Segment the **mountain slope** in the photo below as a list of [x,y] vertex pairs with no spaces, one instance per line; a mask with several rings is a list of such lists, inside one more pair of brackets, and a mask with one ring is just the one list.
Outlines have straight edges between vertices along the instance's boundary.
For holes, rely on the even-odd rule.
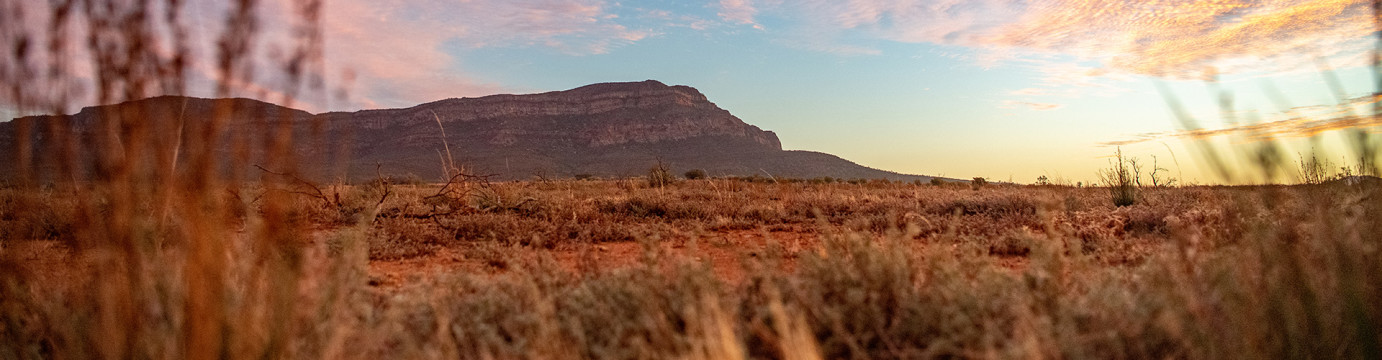
[[[408,108],[315,114],[248,99],[207,99],[165,96],[106,106],[89,107],[74,115],[30,117],[0,124],[0,145],[13,150],[19,137],[15,130],[27,127],[35,149],[52,149],[52,139],[62,137],[50,129],[69,128],[71,138],[90,139],[110,138],[109,129],[129,127],[103,125],[107,119],[141,119],[154,151],[181,163],[189,160],[177,156],[192,131],[214,118],[227,124],[214,151],[223,159],[245,159],[245,164],[263,164],[263,150],[276,124],[292,128],[294,150],[303,173],[311,177],[359,179],[374,176],[377,165],[383,173],[397,175],[411,174],[427,179],[439,179],[447,148],[455,162],[473,174],[494,174],[496,179],[520,179],[533,177],[606,176],[637,176],[660,160],[679,173],[689,169],[704,169],[711,175],[766,175],[789,177],[882,178],[900,180],[926,180],[930,177],[901,174],[868,168],[825,153],[783,150],[775,133],[750,125],[715,105],[696,89],[685,86],[670,86],[651,80],[642,82],[593,84],[569,90],[525,95],[500,95],[442,100]],[[82,140],[75,158],[101,158],[100,141]],[[31,163],[52,164],[58,162],[52,151],[36,151]],[[0,165],[0,170],[12,170],[17,162],[12,156]],[[249,146],[231,146],[243,138]]]

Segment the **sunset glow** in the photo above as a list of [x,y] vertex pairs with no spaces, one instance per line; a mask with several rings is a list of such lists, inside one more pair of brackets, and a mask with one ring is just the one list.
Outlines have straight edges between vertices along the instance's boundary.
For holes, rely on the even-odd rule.
[[[563,90],[598,82],[655,80],[694,87],[747,122],[778,133],[787,148],[825,151],[873,167],[902,172],[967,178],[977,176],[1027,183],[1042,175],[1074,182],[1089,181],[1118,145],[1133,156],[1178,157],[1187,181],[1205,183],[1222,181],[1203,174],[1181,139],[1230,137],[1300,139],[1319,135],[1328,147],[1340,147],[1333,133],[1341,129],[1376,129],[1377,119],[1366,115],[1373,99],[1368,57],[1375,43],[1370,3],[1360,0],[1217,0],[1209,1],[1047,0],[828,1],[726,0],[701,2],[566,0],[380,1],[326,1],[324,13],[325,63],[321,71],[327,86],[345,95],[295,99],[300,107],[315,111],[402,107],[447,98]],[[216,2],[194,1],[184,10],[198,21],[189,36],[206,37],[219,32],[215,18],[228,10]],[[282,5],[271,2],[261,9],[266,39],[286,37],[293,27]],[[277,101],[272,78],[241,83],[241,95]],[[1156,87],[1160,82],[1198,123],[1196,128],[1183,128]],[[1236,118],[1224,119],[1218,96],[1231,94]],[[213,38],[192,51],[204,60],[215,52]],[[1339,77],[1344,101],[1325,84],[1327,76]],[[283,51],[269,43],[257,56],[269,60]],[[211,65],[203,65],[198,76],[211,84]],[[209,87],[192,87],[193,95],[209,95]],[[1314,146],[1292,142],[1299,153]]]

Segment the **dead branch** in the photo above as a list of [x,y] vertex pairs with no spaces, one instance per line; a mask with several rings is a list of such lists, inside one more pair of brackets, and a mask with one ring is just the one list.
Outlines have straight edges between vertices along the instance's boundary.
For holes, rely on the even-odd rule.
[[287,192],[311,197],[322,201],[326,207],[340,207],[339,193],[335,193],[334,200],[333,197],[328,197],[324,191],[319,186],[314,183],[301,178],[294,174],[285,172],[277,172],[267,169],[260,165],[256,164],[253,166],[266,173],[288,178],[294,182],[297,186],[308,188],[311,192],[299,190],[288,190]]
[[474,175],[462,173],[456,173],[450,177],[446,183],[434,194],[423,198],[430,199],[441,197],[446,197],[452,193],[460,192],[459,196],[467,195],[468,191],[461,191],[454,188],[462,183],[469,182],[478,182],[481,187],[488,187],[490,178],[498,174],[480,175]]
[[382,205],[392,193],[392,187],[389,180],[384,177],[381,170],[382,164],[376,163],[376,172],[377,180],[382,188],[383,192],[376,204],[376,214],[378,211]]
[[[424,197],[424,201],[441,198],[453,200],[459,200],[470,194],[470,190],[460,188],[463,183],[478,183],[480,187],[489,187],[489,179],[497,174],[479,175],[473,175],[458,171],[454,174],[449,176],[448,180],[435,194]],[[464,209],[457,206],[451,206],[444,211],[437,202],[431,202],[431,211],[426,214],[415,216],[410,215],[406,217],[431,219],[436,226],[452,232],[455,228],[440,223],[439,218],[455,214],[467,210],[473,211],[475,209]]]

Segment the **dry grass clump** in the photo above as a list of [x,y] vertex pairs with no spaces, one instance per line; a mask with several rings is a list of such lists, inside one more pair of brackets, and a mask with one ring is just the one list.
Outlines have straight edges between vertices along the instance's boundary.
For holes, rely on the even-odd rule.
[[380,218],[378,222],[376,233],[369,238],[368,249],[369,260],[396,260],[431,255],[447,242],[441,237],[441,232],[436,230],[435,225],[428,223],[395,218]]
[[961,215],[982,215],[994,218],[1021,216],[1031,216],[1036,214],[1039,206],[1038,200],[1027,194],[1011,192],[1003,193],[989,192],[954,198],[942,203],[930,203],[926,210],[927,213],[938,215],[956,214]]
[[1117,206],[1131,206],[1137,201],[1140,184],[1140,178],[1136,175],[1137,169],[1136,163],[1125,158],[1119,149],[1111,160],[1110,168],[1100,170],[1098,174],[1103,184],[1108,188],[1113,203]]
[[694,204],[677,201],[663,197],[641,196],[636,196],[623,199],[602,201],[597,204],[598,209],[603,213],[635,218],[656,218],[670,220],[677,220],[681,219],[696,220],[703,219],[708,216],[705,208]]
[[876,244],[863,235],[846,233],[826,240],[823,251],[804,254],[797,274],[777,279],[780,289],[771,288],[762,291],[781,291],[787,304],[804,312],[808,327],[814,329],[823,356],[827,358],[867,357],[930,357],[965,356],[967,349],[983,348],[987,337],[1002,331],[997,326],[1010,322],[1002,288],[1017,285],[1011,277],[1002,276],[986,267],[967,274],[951,256],[930,256],[905,251],[896,237]]
[[11,241],[36,239],[70,241],[74,239],[76,202],[71,197],[58,194],[52,189],[33,191],[12,188],[8,189],[0,189],[0,239]]

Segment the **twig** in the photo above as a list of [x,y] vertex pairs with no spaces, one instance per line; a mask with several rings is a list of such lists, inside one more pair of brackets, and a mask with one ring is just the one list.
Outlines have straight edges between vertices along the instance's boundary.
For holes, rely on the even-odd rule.
[[382,188],[383,188],[383,193],[376,204],[376,214],[378,213],[379,209],[388,197],[392,194],[390,182],[383,176],[381,170],[382,164],[376,163],[376,169],[377,181],[379,181]]
[[315,198],[320,200],[328,207],[335,206],[339,207],[339,194],[336,194],[334,201],[323,192],[320,187],[309,181],[303,179],[291,173],[277,172],[267,169],[260,165],[256,164],[253,166],[264,172],[271,174],[289,178],[299,185],[304,186],[312,190],[312,192],[298,191],[287,191],[291,193],[303,195]]
[[474,175],[462,173],[458,173],[451,176],[445,184],[434,194],[423,198],[426,199],[430,199],[445,196],[450,191],[452,186],[458,184],[458,181],[479,181],[482,186],[488,186],[489,180],[490,177],[497,176],[497,174],[479,175]]
[[[482,175],[472,175],[457,171],[455,174],[450,176],[447,181],[435,194],[424,197],[423,200],[429,200],[437,198],[442,198],[457,199],[466,195],[469,191],[461,191],[452,188],[462,182],[467,182],[474,181],[479,182],[481,187],[489,187],[489,177],[497,176],[496,174]],[[432,220],[434,224],[448,231],[454,231],[455,228],[442,224],[439,220],[440,217],[454,214],[462,210],[454,208],[444,212],[440,210],[438,204],[431,203],[432,211],[424,215],[403,215],[412,218],[427,218]]]

